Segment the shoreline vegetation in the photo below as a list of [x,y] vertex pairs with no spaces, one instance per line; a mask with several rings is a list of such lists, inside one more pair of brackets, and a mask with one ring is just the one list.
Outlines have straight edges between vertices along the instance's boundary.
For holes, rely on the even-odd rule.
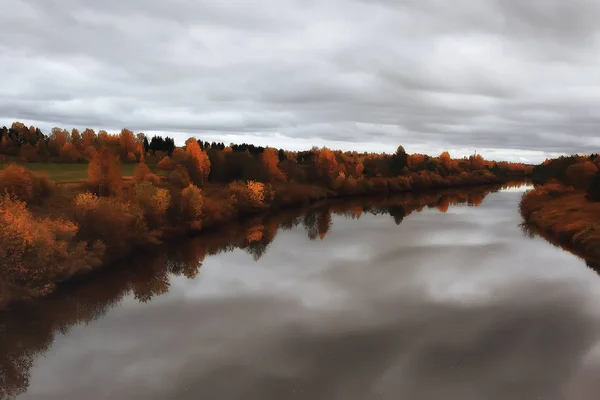
[[452,205],[466,204],[474,206],[480,205],[486,196],[505,187],[519,186],[520,182],[512,183],[448,189],[421,194],[406,193],[389,196],[354,197],[316,202],[306,207],[294,207],[274,213],[268,212],[250,217],[244,221],[220,224],[215,232],[204,232],[195,237],[172,246],[157,247],[131,260],[121,262],[80,275],[62,285],[45,299],[13,303],[9,309],[0,310],[0,324],[4,329],[0,347],[0,398],[15,396],[26,391],[29,385],[30,370],[36,358],[48,351],[58,333],[66,334],[72,327],[98,319],[122,301],[128,295],[140,302],[148,302],[155,297],[168,294],[172,280],[182,277],[193,280],[201,271],[203,262],[211,256],[240,249],[256,262],[269,251],[269,246],[279,232],[301,227],[311,241],[325,240],[334,223],[334,216],[357,220],[368,215],[384,215],[398,225],[412,214],[427,208],[443,213]]
[[535,187],[524,194],[520,204],[520,212],[524,220],[524,227],[531,234],[537,234],[554,244],[586,260],[587,265],[599,271],[600,254],[600,158],[596,153],[585,156],[577,155],[548,160],[533,169],[532,177]]
[[[316,201],[338,197],[388,195],[407,192],[418,193],[454,187],[496,184],[529,177],[533,166],[514,163],[487,161],[478,155],[453,160],[446,151],[437,157],[420,154],[407,154],[401,145],[394,154],[346,152],[320,148],[297,152],[245,144],[210,143],[190,137],[182,147],[176,147],[173,138],[156,136],[149,139],[143,134],[124,129],[117,134],[87,129],[82,133],[54,128],[48,136],[37,129],[15,121],[10,128],[0,128],[0,233],[0,307],[17,300],[47,296],[56,290],[57,284],[164,243],[174,243],[203,230],[268,211],[303,206]],[[37,171],[26,168],[29,162]]]

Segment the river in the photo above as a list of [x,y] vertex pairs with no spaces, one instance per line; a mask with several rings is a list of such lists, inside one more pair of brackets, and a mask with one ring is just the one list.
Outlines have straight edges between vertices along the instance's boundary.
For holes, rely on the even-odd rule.
[[246,400],[321,399],[339,400],[390,399],[500,400],[511,399],[596,399],[600,384],[600,277],[583,260],[538,238],[528,238],[519,226],[518,202],[526,186],[491,192],[475,189],[393,199],[338,201],[229,226],[176,247],[141,256],[129,265],[114,266],[66,286],[52,297],[15,306],[0,314],[0,394],[21,399],[242,399]]

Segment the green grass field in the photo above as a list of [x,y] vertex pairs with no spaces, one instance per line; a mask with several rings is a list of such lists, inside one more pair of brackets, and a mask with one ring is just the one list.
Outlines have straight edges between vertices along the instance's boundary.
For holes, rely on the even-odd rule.
[[[23,166],[29,170],[44,173],[52,180],[59,182],[68,182],[79,181],[87,178],[87,164],[73,164],[51,163],[24,163]],[[132,176],[135,168],[137,164],[122,164],[122,170],[123,176]],[[4,168],[7,164],[0,164],[0,169]]]

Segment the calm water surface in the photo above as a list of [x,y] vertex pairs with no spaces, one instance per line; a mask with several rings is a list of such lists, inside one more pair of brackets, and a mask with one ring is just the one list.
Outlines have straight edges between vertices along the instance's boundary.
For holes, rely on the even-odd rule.
[[120,268],[50,299],[13,310],[2,316],[2,382],[5,393],[19,393],[17,399],[333,399],[443,399],[447,400],[564,399],[597,399],[600,392],[600,278],[584,261],[540,239],[527,238],[521,231],[517,205],[524,188],[490,193],[478,207],[462,204],[430,208],[402,217],[412,206],[379,207],[365,213],[356,203],[294,216],[282,221],[267,220],[230,229],[231,246],[220,245],[218,254],[202,245],[211,239],[200,238],[166,261],[162,258],[130,273]]

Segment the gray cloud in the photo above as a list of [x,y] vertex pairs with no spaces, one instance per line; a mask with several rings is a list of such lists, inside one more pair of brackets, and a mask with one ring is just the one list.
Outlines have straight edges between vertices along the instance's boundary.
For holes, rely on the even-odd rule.
[[594,152],[600,97],[598,22],[600,3],[594,0],[561,1],[465,0],[451,2],[427,1],[351,0],[347,1],[223,2],[182,0],[167,3],[154,0],[122,2],[17,0],[0,2],[0,22],[4,28],[0,43],[0,84],[4,90],[0,105],[0,124],[17,119],[49,128],[54,125],[170,132],[181,142],[190,134],[218,139],[234,133],[238,139],[260,143],[276,136],[278,145],[295,149],[310,144],[389,151],[403,143],[408,151],[437,152],[449,147],[458,157],[476,150],[492,157],[537,161],[558,152]]

